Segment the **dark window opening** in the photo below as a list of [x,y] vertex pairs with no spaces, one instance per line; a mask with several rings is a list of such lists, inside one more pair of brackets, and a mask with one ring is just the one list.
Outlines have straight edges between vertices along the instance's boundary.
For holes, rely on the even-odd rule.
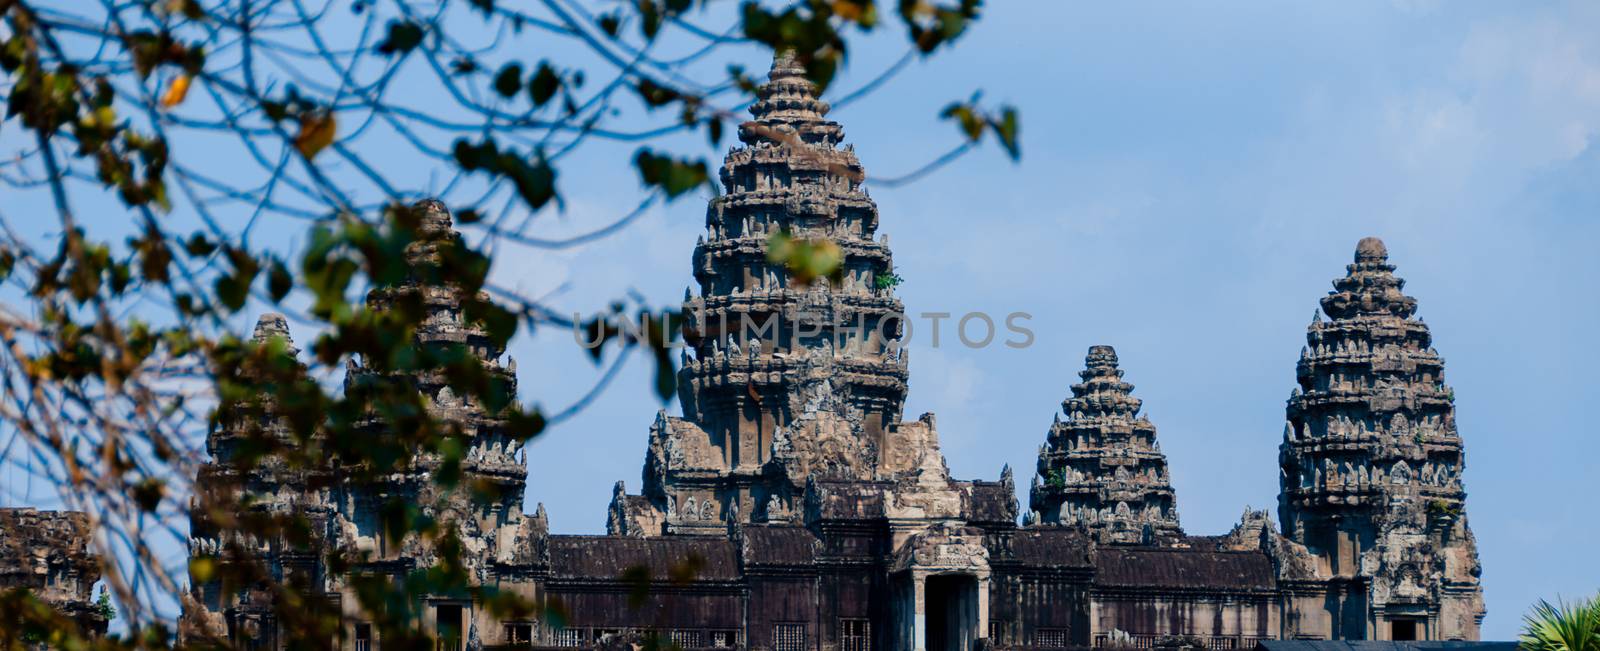
[[463,616],[462,606],[454,604],[440,604],[435,607],[436,635],[437,644],[436,649],[440,651],[462,651]]
[[523,622],[505,624],[504,629],[504,639],[507,644],[518,645],[531,645],[533,641],[533,632],[534,628],[532,623]]
[[1413,641],[1418,640],[1418,622],[1414,620],[1395,620],[1391,622],[1391,640],[1396,641]]
[[1067,629],[1061,628],[1041,628],[1034,631],[1034,645],[1046,648],[1064,648],[1068,646],[1068,633]]
[[977,580],[969,575],[935,575],[927,578],[925,583],[926,633],[927,651],[966,651],[978,636],[975,624],[977,620]]
[[699,648],[703,647],[702,636],[702,632],[698,630],[688,629],[675,629],[668,632],[668,640],[675,646],[681,649],[694,648]]
[[840,623],[840,651],[871,651],[870,623],[867,619],[851,618],[841,618]]
[[[561,628],[554,631],[555,639],[555,645],[559,647],[578,647],[583,645],[586,640],[585,629],[579,628]],[[602,631],[596,638],[602,642],[606,636],[606,632]]]
[[238,648],[248,651],[257,651],[275,649],[274,634],[277,628],[270,616],[241,618],[237,620],[231,631],[232,640]]
[[774,651],[806,651],[805,624],[778,624],[774,626],[773,637],[773,645]]
[[354,645],[355,651],[373,651],[372,638],[372,628],[371,624],[365,623],[357,623],[354,627]]

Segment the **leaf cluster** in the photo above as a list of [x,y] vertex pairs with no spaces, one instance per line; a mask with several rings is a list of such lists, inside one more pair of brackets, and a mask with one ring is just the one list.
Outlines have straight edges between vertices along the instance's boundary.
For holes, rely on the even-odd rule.
[[1600,651],[1600,596],[1568,603],[1562,600],[1554,604],[1541,599],[1523,619],[1523,631],[1519,638],[1519,648],[1529,651]]
[[797,236],[786,229],[774,233],[769,237],[767,257],[769,262],[783,265],[794,282],[803,287],[819,279],[827,279],[837,283],[841,277],[844,254],[838,243],[831,239],[823,237]]
[[[461,594],[508,618],[561,617],[559,603],[536,606],[468,580],[455,521],[442,514],[443,495],[466,490],[479,503],[507,497],[463,470],[470,437],[463,425],[440,417],[423,387],[445,387],[525,442],[557,418],[518,401],[514,376],[494,360],[519,330],[545,323],[588,331],[597,363],[604,349],[648,351],[662,401],[677,390],[671,349],[683,326],[679,313],[639,307],[633,333],[621,327],[624,308],[587,320],[561,318],[544,301],[498,287],[490,280],[491,252],[567,247],[615,231],[630,217],[568,241],[535,237],[539,215],[563,207],[559,167],[595,140],[626,143],[636,184],[654,197],[677,198],[715,187],[703,151],[669,151],[666,136],[701,133],[714,148],[757,86],[736,64],[723,76],[691,77],[696,62],[744,42],[794,54],[821,89],[846,65],[851,45],[898,15],[911,51],[925,56],[953,44],[979,16],[978,2],[900,2],[890,11],[869,0],[806,0],[776,8],[744,1],[724,30],[701,28],[707,2],[638,0],[592,15],[580,4],[554,0],[536,10],[489,0],[420,9],[416,3],[361,0],[313,12],[287,1],[172,0],[51,6],[31,0],[0,0],[0,55],[9,142],[21,144],[0,162],[0,183],[8,197],[43,192],[51,209],[23,215],[0,205],[0,283],[25,305],[0,307],[0,420],[32,470],[56,485],[67,506],[90,513],[103,533],[95,542],[112,599],[95,607],[128,623],[129,634],[96,639],[25,591],[0,596],[0,648],[43,642],[64,649],[171,648],[178,632],[151,605],[190,598],[189,587],[206,583],[269,605],[297,648],[322,647],[334,639],[344,614],[318,595],[315,577],[277,571],[255,547],[234,542],[170,568],[160,541],[185,545],[189,523],[266,540],[348,575],[364,613],[381,628],[385,649],[432,647],[418,626],[420,594]],[[402,573],[363,573],[371,559],[351,550],[327,550],[304,514],[274,512],[258,489],[273,477],[313,489],[413,471],[428,477],[428,498],[380,504],[381,526],[394,541],[432,550],[426,561]],[[784,234],[770,248],[800,284],[838,276],[843,256],[836,242]],[[1016,112],[987,113],[974,98],[946,110],[970,144],[990,132],[1016,157]],[[418,161],[435,171],[473,239],[440,231],[414,172]],[[239,320],[270,305],[315,333],[304,354],[281,332],[241,333]],[[457,307],[471,343],[418,343],[440,316],[441,300]],[[695,54],[669,61],[654,52],[668,38],[702,42]],[[554,38],[578,47],[581,55],[558,56]],[[262,235],[301,234],[287,246]],[[54,228],[13,228],[14,217]]]

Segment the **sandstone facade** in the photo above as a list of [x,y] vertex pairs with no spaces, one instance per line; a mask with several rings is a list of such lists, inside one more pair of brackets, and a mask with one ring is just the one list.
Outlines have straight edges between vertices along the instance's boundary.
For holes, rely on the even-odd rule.
[[41,511],[30,508],[0,508],[0,592],[16,589],[26,589],[65,615],[74,619],[87,631],[98,634],[105,633],[108,621],[94,597],[93,590],[101,575],[99,559],[90,546],[90,520],[84,513],[74,512]]
[[[508,490],[491,505],[446,496],[476,580],[549,604],[564,613],[561,624],[493,621],[479,604],[447,594],[424,598],[429,626],[458,632],[451,649],[503,646],[585,648],[626,645],[652,634],[685,649],[738,647],[776,651],[968,651],[986,647],[1057,648],[1153,644],[1180,636],[1216,649],[1243,648],[1263,639],[1476,639],[1482,608],[1476,554],[1463,512],[1461,445],[1439,359],[1377,240],[1362,241],[1349,274],[1322,303],[1329,320],[1312,324],[1282,449],[1281,532],[1268,513],[1250,511],[1224,536],[1194,536],[1182,531],[1164,457],[1111,348],[1096,345],[1044,443],[1024,520],[1009,467],[994,482],[949,477],[933,415],[903,419],[909,364],[900,339],[890,253],[856,158],[798,66],[780,57],[719,175],[726,192],[707,208],[707,235],[692,253],[696,283],[684,304],[693,319],[679,379],[682,418],[658,414],[647,436],[640,493],[615,485],[606,536],[552,536],[541,512],[525,515],[517,435],[475,402],[453,395],[436,377],[411,379],[441,414],[472,434],[465,473]],[[350,483],[346,477],[264,467],[241,474],[228,463],[230,423],[272,421],[270,400],[258,412],[222,419],[202,481],[267,496],[255,507],[308,513],[327,544],[369,551],[372,560],[359,571],[397,574],[432,562],[433,551],[411,540],[387,540],[376,527],[375,510],[396,497],[434,504],[431,460],[376,485]],[[201,584],[185,620],[214,634],[280,640],[258,594]],[[459,294],[414,286],[433,316],[417,346],[465,345],[514,388],[514,365],[460,318]],[[195,554],[241,544],[280,568],[300,568],[316,589],[350,604],[348,581],[277,541],[235,541],[199,516],[195,524]],[[782,241],[832,241],[843,261],[839,274],[802,283],[770,251]],[[454,237],[441,205],[429,204],[433,238]],[[649,576],[649,594],[637,595],[626,576]],[[373,373],[357,365],[346,386],[357,386]],[[277,322],[268,318],[258,336],[279,336]]]

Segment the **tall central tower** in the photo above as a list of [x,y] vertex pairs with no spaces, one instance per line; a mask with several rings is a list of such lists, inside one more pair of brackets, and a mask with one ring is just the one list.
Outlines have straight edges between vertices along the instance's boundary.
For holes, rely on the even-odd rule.
[[[619,486],[610,517],[610,531],[622,534],[721,532],[729,521],[783,520],[794,516],[797,497],[808,479],[884,479],[883,457],[891,431],[898,427],[906,392],[907,358],[900,345],[902,303],[893,295],[892,262],[886,238],[875,241],[878,211],[863,186],[864,171],[851,146],[841,146],[843,128],[825,117],[829,109],[793,57],[778,55],[738,136],[744,144],[729,151],[719,174],[725,193],[708,203],[705,237],[696,245],[692,262],[699,293],[686,292],[686,351],[678,379],[683,419],[660,416],[652,430],[642,497],[627,496]],[[777,247],[808,249],[840,257],[836,273],[809,279],[795,275]]]

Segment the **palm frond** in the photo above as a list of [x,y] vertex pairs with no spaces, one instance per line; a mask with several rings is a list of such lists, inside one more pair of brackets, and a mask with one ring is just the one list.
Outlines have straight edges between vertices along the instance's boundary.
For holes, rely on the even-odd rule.
[[1541,599],[1524,618],[1524,630],[1519,639],[1521,649],[1525,651],[1600,651],[1600,596],[1592,599],[1579,600],[1570,604],[1561,599],[1556,605]]

